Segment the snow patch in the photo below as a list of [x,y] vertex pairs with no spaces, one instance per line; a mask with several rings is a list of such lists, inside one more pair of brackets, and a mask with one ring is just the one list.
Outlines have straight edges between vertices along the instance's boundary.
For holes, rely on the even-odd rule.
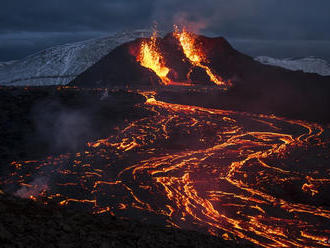
[[255,58],[255,60],[261,63],[268,65],[276,66],[284,68],[295,71],[301,70],[307,73],[316,73],[323,76],[330,76],[330,64],[326,61],[320,58],[314,57],[298,58],[300,59],[291,58],[287,58],[281,59],[264,56],[260,56]]
[[22,86],[31,85],[35,86],[56,85],[63,85],[67,84],[77,76],[98,61],[112,50],[123,43],[128,42],[140,37],[150,37],[152,31],[148,30],[136,30],[132,32],[124,32],[116,34],[112,36],[94,39],[57,46],[46,49],[17,61],[0,62],[0,85],[9,86]]

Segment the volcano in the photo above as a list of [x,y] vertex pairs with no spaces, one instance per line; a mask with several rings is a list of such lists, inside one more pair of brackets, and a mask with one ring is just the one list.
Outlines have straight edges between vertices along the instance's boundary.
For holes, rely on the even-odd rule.
[[[298,71],[290,71],[286,69],[262,64],[234,49],[224,37],[213,38],[189,33],[194,40],[194,49],[201,53],[204,58],[199,63],[190,58],[177,36],[176,31],[161,38],[140,38],[117,47],[95,64],[82,73],[69,84],[81,87],[96,87],[161,88],[164,94],[160,93],[160,97],[165,96],[168,101],[175,99],[176,102],[187,104],[198,104],[202,106],[270,114],[283,115],[291,118],[325,122],[330,120],[328,113],[330,105],[330,77]],[[142,65],[139,59],[141,46],[149,42],[153,42],[161,56],[161,62],[166,70],[167,83],[153,70]],[[191,87],[208,87],[207,94],[181,92],[185,86],[190,91]],[[180,91],[168,92],[166,86],[182,86]],[[220,83],[214,83],[217,79]],[[152,65],[156,61],[151,61]]]
[[[153,71],[141,65],[138,60],[139,50],[143,43],[150,42],[152,38],[139,38],[134,41],[123,44],[112,51],[93,66],[89,68],[69,84],[74,85],[93,87],[103,86],[103,87],[126,86],[138,88],[141,87],[162,86],[161,78]],[[164,66],[169,69],[168,76],[172,84],[176,84],[207,85],[212,86],[213,84],[205,71],[191,63],[186,56],[179,42],[175,37],[175,33],[169,33],[163,38],[159,38],[155,41],[164,61]],[[222,56],[216,59],[221,62],[225,57],[231,57],[239,53],[233,49],[227,41],[223,38],[218,38],[212,39],[202,36],[196,36],[196,41],[210,61],[213,61],[213,56]],[[222,73],[221,69],[222,63],[217,64],[207,61],[207,65],[212,67],[212,70],[219,72],[229,78],[231,74]]]

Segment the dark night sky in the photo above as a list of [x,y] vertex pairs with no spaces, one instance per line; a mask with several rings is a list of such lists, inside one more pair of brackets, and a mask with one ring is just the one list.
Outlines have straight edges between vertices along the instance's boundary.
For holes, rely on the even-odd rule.
[[268,55],[277,57],[314,55],[330,59],[330,0],[324,0],[185,0],[85,0],[1,0],[0,9],[0,61],[3,61],[20,58],[50,46],[107,35],[124,30],[151,27],[154,21],[158,22],[159,29],[170,30],[173,23],[187,23],[200,33],[215,36],[225,36],[239,50],[252,55]]

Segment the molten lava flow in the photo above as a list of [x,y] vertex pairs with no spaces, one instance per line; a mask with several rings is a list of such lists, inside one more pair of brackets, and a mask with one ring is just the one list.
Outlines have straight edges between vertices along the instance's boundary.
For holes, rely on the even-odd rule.
[[[183,27],[182,31],[178,31],[180,30],[175,26],[175,30],[174,35],[178,40],[180,43],[182,48],[185,55],[190,61],[193,65],[204,69],[211,81],[218,85],[227,86],[227,83],[223,81],[220,77],[214,74],[209,67],[203,64],[208,62],[205,54],[201,48],[196,44],[196,40],[193,34],[188,32]],[[190,73],[188,73],[188,78],[190,75]]]
[[[91,213],[115,215],[119,217],[137,218],[159,224],[192,229],[231,239],[242,239],[247,240],[261,247],[283,248],[294,247],[307,248],[328,247],[330,212],[329,206],[318,201],[320,195],[326,196],[330,185],[327,163],[329,154],[329,128],[316,124],[265,115],[260,115],[163,102],[155,98],[156,92],[140,92],[146,98],[146,102],[140,106],[141,110],[146,110],[149,114],[140,119],[126,123],[115,133],[107,138],[89,143],[85,150],[78,153],[51,156],[39,161],[11,162],[12,174],[0,177],[0,188],[18,188],[17,192],[25,192],[31,195],[31,189],[39,189],[31,197],[72,207],[88,209]],[[52,175],[51,180],[35,180],[35,178],[46,178]],[[47,188],[39,187],[47,182]]]
[[150,40],[151,41],[143,41],[141,45],[139,53],[137,59],[139,61],[142,66],[151,69],[159,77],[164,85],[168,85],[170,83],[170,79],[167,76],[169,72],[169,70],[165,65],[164,60],[157,46],[157,34],[155,31],[153,35]]
[[[190,82],[174,82],[168,78],[170,70],[165,64],[164,58],[162,55],[157,43],[157,34],[155,31],[153,35],[149,41],[143,41],[141,45],[137,56],[137,60],[142,66],[152,70],[161,80],[163,85],[170,85],[191,86]],[[208,63],[206,56],[202,49],[196,44],[196,40],[193,34],[188,32],[184,28],[181,32],[176,26],[175,30],[174,35],[179,42],[182,48],[185,55],[189,60],[193,66],[199,67],[205,70],[211,81],[217,85],[226,86],[224,87],[230,86],[230,82],[224,82],[221,77],[213,73],[212,70],[204,63]],[[187,73],[187,78],[191,81],[190,76],[192,69]]]

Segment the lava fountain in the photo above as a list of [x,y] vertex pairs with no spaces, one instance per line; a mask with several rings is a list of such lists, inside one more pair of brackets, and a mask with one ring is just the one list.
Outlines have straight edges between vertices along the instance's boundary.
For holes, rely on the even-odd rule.
[[[189,33],[184,27],[180,32],[178,27],[174,26],[175,31],[173,33],[173,37],[178,41],[177,48],[182,49],[184,58],[183,60],[189,61],[190,67],[185,79],[183,82],[177,82],[170,79],[168,74],[171,72],[176,73],[178,68],[170,68],[166,62],[167,62],[163,52],[160,48],[161,39],[157,40],[157,32],[155,31],[150,39],[143,41],[140,45],[139,50],[136,56],[136,60],[140,63],[140,65],[151,70],[160,78],[163,85],[172,85],[191,86],[192,84],[191,74],[196,66],[204,70],[209,79],[209,81],[219,86],[221,86],[225,89],[231,85],[230,82],[225,82],[220,76],[215,74],[209,66],[207,66],[208,61],[207,57],[200,44],[198,44],[195,34]],[[167,52],[171,54],[171,51]]]
[[[193,65],[201,68],[205,70],[211,81],[217,85],[222,86],[228,86],[227,83],[222,80],[221,77],[213,73],[211,69],[207,66],[204,64],[208,62],[208,61],[205,54],[202,49],[201,46],[198,45],[194,34],[189,32],[184,28],[180,31],[178,27],[176,25],[175,28],[174,36],[179,42],[182,48],[185,55]],[[187,76],[189,79],[189,77],[190,72]]]
[[156,30],[153,34],[153,35],[149,41],[143,41],[141,45],[139,53],[137,57],[137,61],[144,67],[151,69],[161,80],[164,85],[168,85],[170,83],[170,79],[167,76],[170,70],[165,66],[164,59],[159,50],[157,44],[157,34]]

